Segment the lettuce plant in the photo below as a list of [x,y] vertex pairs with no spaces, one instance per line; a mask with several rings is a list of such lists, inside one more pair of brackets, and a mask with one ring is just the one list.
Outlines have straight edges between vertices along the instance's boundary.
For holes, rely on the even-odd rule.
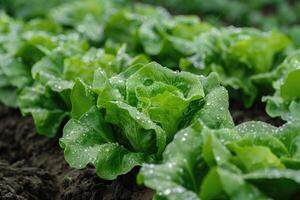
[[145,164],[142,168],[137,181],[157,191],[155,199],[179,200],[184,199],[205,200],[216,199],[290,199],[296,195],[300,188],[300,175],[299,171],[300,167],[299,146],[300,130],[299,121],[291,121],[281,127],[277,128],[262,122],[246,122],[235,127],[215,130],[209,129],[200,119],[190,126],[178,132],[173,140],[167,147],[163,155],[163,161],[159,164]]
[[[32,66],[29,70],[33,80],[31,84],[24,88],[23,88],[18,97],[19,106],[24,115],[32,114],[38,133],[49,136],[54,136],[54,135],[59,127],[60,122],[63,120],[67,113],[64,110],[68,108],[68,104],[67,100],[69,91],[72,86],[71,82],[66,81],[61,78],[63,62],[66,57],[82,52],[88,48],[87,42],[79,41],[79,36],[71,34],[66,36],[60,35],[56,37],[51,37],[43,43],[39,45],[39,49],[43,49],[44,54],[38,59],[34,60]],[[49,43],[49,40],[54,42],[52,49],[44,49],[44,46]],[[61,97],[64,101],[60,101]]]
[[98,43],[102,41],[104,36],[103,31],[103,25],[106,19],[112,11],[113,8],[119,5],[113,1],[93,0],[87,0],[85,1],[74,1],[66,3],[54,8],[48,13],[52,19],[61,25],[66,26],[70,26],[84,36],[85,38],[94,43]]
[[89,47],[84,43],[82,43],[76,40],[69,40],[67,39],[65,43],[52,51],[32,66],[32,74],[34,81],[33,85],[23,89],[19,97],[20,107],[23,114],[32,114],[38,132],[49,137],[54,137],[58,129],[62,124],[63,120],[68,116],[71,109],[70,97],[74,82],[78,78],[79,78],[88,84],[92,83],[94,72],[96,69],[101,68],[110,76],[124,70],[125,67],[131,63],[140,62],[147,59],[142,56],[138,56],[134,58],[129,57],[125,52],[125,47],[121,48],[117,55],[109,54],[102,49],[90,48],[87,52],[83,52]]
[[[173,17],[168,12],[161,8],[157,8],[140,4],[137,5],[133,6],[132,10],[120,10],[112,15],[109,18],[105,26],[105,34],[109,36],[106,41],[105,44],[107,48],[111,49],[115,46],[117,46],[121,43],[125,42],[131,46],[133,52],[134,51],[138,50],[140,46],[145,54],[150,55],[152,59],[170,68],[176,68],[180,58],[188,56],[195,52],[195,46],[193,43],[193,39],[201,33],[205,32],[211,29],[211,25],[200,21],[198,17],[192,16],[179,16]],[[122,21],[127,26],[120,26],[118,21]]]
[[273,96],[264,97],[263,100],[267,102],[266,110],[268,114],[272,117],[280,117],[285,120],[289,120],[292,118],[296,118],[300,119],[300,83],[299,85],[300,79],[300,52],[297,51],[285,59],[284,61],[272,75],[280,78],[274,82],[273,85],[275,92]]
[[20,18],[29,19],[37,17],[42,17],[46,15],[48,13],[44,11],[46,11],[51,9],[63,3],[74,1],[75,0],[54,0],[50,1],[44,0],[25,0],[27,1],[19,0],[2,0],[0,4],[7,12],[15,16]]
[[175,72],[153,62],[148,64],[136,64],[116,76],[109,78],[104,70],[99,69],[95,73],[92,89],[80,81],[76,82],[71,94],[72,110],[72,117],[65,127],[63,136],[60,140],[60,144],[64,148],[65,158],[72,167],[83,168],[90,163],[95,166],[99,177],[106,179],[113,179],[120,175],[128,172],[135,166],[159,160],[166,146],[173,138],[176,132],[192,123],[195,118],[201,118],[210,128],[232,127],[233,123],[228,108],[228,95],[226,90],[221,86],[215,73],[206,78],[191,74],[187,72]]
[[[84,35],[91,34],[86,37],[95,42],[104,43],[106,51],[115,52],[123,43],[127,44],[129,52],[136,53],[142,52],[149,56],[154,60],[170,68],[176,69],[180,60],[180,69],[195,73],[208,75],[212,71],[216,72],[220,75],[222,84],[226,86],[234,98],[243,98],[246,107],[250,107],[256,99],[256,97],[264,94],[265,90],[260,88],[266,88],[267,92],[271,87],[271,80],[266,79],[262,74],[272,71],[276,66],[280,57],[284,50],[290,43],[289,39],[284,35],[277,31],[263,32],[253,28],[232,28],[234,27],[216,29],[208,24],[201,22],[198,17],[192,16],[172,16],[164,9],[142,4],[136,4],[129,6],[131,4],[125,2],[125,6],[116,1],[104,2],[101,0],[91,0],[83,2],[79,1],[62,5],[52,11],[50,16],[58,23],[64,25],[72,26]],[[89,16],[84,14],[89,12]]]
[[[10,18],[5,13],[0,13],[0,54],[0,75],[1,79],[0,88],[0,101],[9,106],[17,107],[18,103],[18,96],[21,89],[32,82],[32,78],[30,72],[31,66],[47,53],[46,52],[54,48],[56,45],[53,34],[59,32],[59,28],[51,22],[46,20],[33,20],[25,24],[21,21]],[[43,23],[48,23],[46,28]]]
[[[207,74],[212,71],[216,72],[220,75],[221,81],[232,93],[234,97],[241,98],[237,91],[241,91],[244,102],[247,107],[251,106],[257,95],[258,91],[257,92],[258,85],[267,81],[259,76],[274,69],[276,62],[276,56],[288,46],[289,40],[286,36],[276,31],[264,32],[251,28],[238,28],[228,27],[230,28],[213,29],[200,35],[195,41],[197,48],[198,46],[196,53],[191,57],[182,59],[180,65],[183,70],[190,71],[194,73]],[[267,86],[272,84],[267,82]]]
[[85,36],[93,43],[100,44],[104,43],[106,49],[110,52],[114,52],[124,43],[126,43],[129,51],[135,53],[143,53],[149,55],[154,60],[166,66],[173,68],[177,67],[179,59],[188,55],[195,51],[193,40],[197,35],[211,29],[210,25],[200,21],[198,17],[192,16],[171,16],[165,9],[143,4],[132,4],[121,1],[90,0],[86,1],[76,1],[72,3],[64,4],[52,10],[50,14],[51,18],[55,20],[59,24],[72,27]]
[[[156,194],[155,199],[196,199],[291,199],[300,193],[300,123],[299,52],[292,55],[278,66],[289,49],[290,40],[278,31],[263,32],[253,28],[215,28],[203,22],[196,16],[173,16],[163,8],[137,3],[132,4],[126,0],[103,0],[67,1],[55,0],[47,5],[44,0],[33,6],[29,3],[38,1],[4,0],[0,5],[4,5],[13,15],[29,21],[11,18],[0,11],[0,101],[7,105],[20,108],[24,115],[32,115],[38,133],[53,138],[63,125],[63,135],[59,142],[64,151],[65,159],[71,167],[82,169],[89,165],[94,165],[98,176],[103,179],[112,180],[138,166],[143,166],[137,181],[155,190]],[[246,106],[251,106],[258,96],[268,92],[274,79],[275,95],[264,98],[267,103],[267,111],[272,117],[280,116],[288,122],[280,128],[261,122],[247,122],[235,127],[228,109],[228,92],[223,86],[228,87],[230,96],[243,100]],[[40,5],[52,9],[47,12],[41,12]],[[43,16],[43,18],[28,20],[36,16]],[[240,10],[232,11],[232,16],[236,15]]]
[[[106,51],[113,52],[126,42],[129,51],[135,54],[141,52],[149,56],[153,60],[158,62],[163,65],[176,70],[181,59],[180,68],[183,70],[195,73],[208,75],[211,72],[217,72],[220,76],[222,84],[226,86],[234,98],[243,98],[246,107],[250,107],[256,99],[256,97],[264,94],[270,90],[272,81],[263,76],[266,73],[273,70],[281,60],[282,55],[285,49],[290,43],[289,39],[281,33],[276,31],[263,32],[253,28],[236,28],[230,27],[217,29],[206,23],[200,21],[198,17],[194,16],[171,16],[165,9],[143,4],[137,4],[131,5],[125,2],[125,5],[115,1],[90,0],[88,1],[77,1],[71,4],[65,4],[60,6],[51,12],[51,17],[60,24],[65,25],[72,26],[84,35],[93,34],[93,40],[91,36],[86,37],[93,41],[104,44]],[[84,14],[89,12],[89,16]]]

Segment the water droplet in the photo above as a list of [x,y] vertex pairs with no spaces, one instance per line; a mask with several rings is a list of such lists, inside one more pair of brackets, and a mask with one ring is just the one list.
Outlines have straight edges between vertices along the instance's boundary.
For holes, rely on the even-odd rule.
[[171,191],[170,189],[166,189],[163,193],[165,194],[163,195],[168,195],[172,192]]

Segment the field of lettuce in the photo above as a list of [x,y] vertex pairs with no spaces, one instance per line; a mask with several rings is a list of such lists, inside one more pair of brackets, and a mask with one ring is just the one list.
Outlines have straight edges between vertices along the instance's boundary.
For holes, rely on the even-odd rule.
[[115,199],[150,200],[300,200],[300,2],[289,0],[210,0],[145,0],[141,1],[113,0],[0,0],[0,200],[50,200],[54,199],[77,200],[111,200]]

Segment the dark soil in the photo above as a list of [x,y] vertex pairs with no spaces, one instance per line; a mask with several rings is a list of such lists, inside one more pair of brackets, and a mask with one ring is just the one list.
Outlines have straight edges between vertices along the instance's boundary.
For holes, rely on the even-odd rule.
[[239,102],[231,99],[230,102],[230,107],[229,109],[233,118],[234,122],[237,124],[248,121],[261,121],[269,123],[275,126],[280,126],[285,123],[284,122],[281,118],[272,118],[268,116],[265,110],[266,105],[265,104],[260,102],[256,102],[251,108],[247,108],[247,109],[244,107],[243,102]]
[[77,200],[117,200],[121,199],[144,200],[152,199],[153,192],[145,187],[136,185],[135,176],[138,170],[134,169],[132,172],[125,176],[120,176],[116,181],[108,181],[102,180],[96,176],[93,168],[82,170],[71,169],[64,160],[63,156],[63,152],[58,145],[58,138],[50,139],[37,135],[31,118],[22,116],[17,110],[10,109],[0,106],[0,200],[50,200],[54,199]]

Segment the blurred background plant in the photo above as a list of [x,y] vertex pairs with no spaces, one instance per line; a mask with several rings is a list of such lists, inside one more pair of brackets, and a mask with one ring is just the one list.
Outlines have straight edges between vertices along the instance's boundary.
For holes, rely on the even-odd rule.
[[169,9],[172,13],[181,14],[194,14],[199,15],[202,19],[215,25],[232,25],[242,27],[257,27],[264,30],[279,29],[289,35],[299,47],[300,43],[300,1],[292,0],[250,0],[246,1],[242,0],[191,0],[187,1],[183,0],[141,0],[144,2],[163,6]]
[[[188,0],[190,1],[182,0],[138,0],[136,1],[166,7],[171,13],[178,14],[195,14],[201,17],[203,21],[209,22],[214,25],[230,25],[242,27],[257,27],[264,30],[279,29],[289,35],[295,42],[298,47],[300,44],[300,24],[299,26],[300,18],[300,1],[294,0],[252,0],[248,1],[242,0]],[[20,18],[29,19],[35,17],[42,16],[46,14],[45,10],[48,10],[60,4],[78,0],[54,0],[50,1],[44,0],[29,0],[25,1],[21,0],[16,0],[12,1],[8,0],[0,0],[0,7],[3,7],[8,13]],[[112,0],[119,2],[128,2],[128,0]]]

